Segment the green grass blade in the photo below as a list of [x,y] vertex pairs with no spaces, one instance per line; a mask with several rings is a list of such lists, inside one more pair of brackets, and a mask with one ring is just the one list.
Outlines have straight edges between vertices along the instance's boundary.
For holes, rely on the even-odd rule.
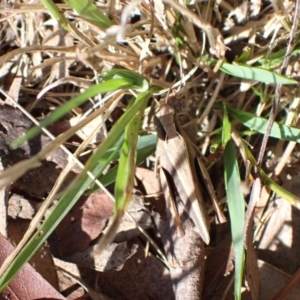
[[[267,186],[280,197],[284,198],[286,200],[296,207],[300,208],[300,198],[285,189],[281,186],[279,185],[275,182],[261,169],[260,171],[260,175],[263,182],[266,186]],[[253,166],[257,165],[257,163],[251,152],[243,140],[241,140],[241,144],[240,147],[242,147],[245,152],[247,160],[251,163],[252,167]]]
[[[274,53],[272,53],[266,57],[264,57],[257,62],[261,64],[261,67],[269,69],[272,69],[281,66],[284,60],[286,53],[286,48],[284,48]],[[296,49],[292,51],[291,56],[292,57],[297,55],[300,53],[300,49]]]
[[113,25],[113,23],[107,16],[103,14],[95,4],[90,0],[64,0],[65,2],[77,12],[79,16],[101,28],[102,28],[106,29],[112,25]]
[[226,106],[225,105],[223,106],[224,110],[223,122],[222,131],[222,146],[224,149],[227,143],[231,138],[231,124],[228,117]]
[[233,76],[250,80],[258,81],[260,82],[272,84],[297,84],[297,81],[286,77],[275,72],[271,71],[261,68],[242,65],[235,65],[224,62],[219,69],[226,73]]
[[134,185],[135,167],[136,163],[137,149],[138,133],[141,125],[141,121],[144,110],[146,106],[145,102],[141,108],[136,114],[125,128],[125,136],[121,154],[120,157],[115,187],[115,206],[114,215],[113,219],[108,228],[105,235],[103,235],[97,246],[95,250],[98,255],[101,253],[114,238],[120,223],[124,215],[131,198],[133,190]]
[[116,180],[115,189],[115,212],[122,215],[126,210],[132,195],[133,188],[134,184],[135,168],[137,155],[137,149],[138,133],[141,126],[141,120],[145,108],[145,104],[125,128],[125,137],[121,154],[119,164]]
[[[98,162],[98,165],[100,168],[97,173],[94,174],[95,178],[98,178],[112,161],[116,160],[119,156],[120,151],[122,147],[124,139],[124,138],[123,134],[119,139],[119,140],[115,142],[112,148],[111,148],[107,151],[104,154]],[[100,189],[101,188],[97,185],[95,185],[94,188],[89,189],[88,193],[85,194],[89,195],[96,191]]]
[[42,4],[45,6],[47,10],[58,23],[65,29],[70,32],[72,32],[72,30],[69,25],[67,20],[63,14],[62,14],[58,8],[53,2],[52,0],[41,0]]
[[234,282],[235,300],[241,300],[241,291],[244,269],[244,258],[245,256],[243,242],[244,223],[245,215],[245,206],[244,199],[243,195],[241,191],[241,183],[235,149],[235,148],[233,143],[231,139],[227,144],[225,150],[224,155],[225,175],[225,183],[228,206],[230,218],[231,226],[231,231],[232,237],[235,256],[235,271]]
[[86,171],[88,170],[94,175],[99,174],[99,171],[102,165],[98,163],[109,149],[118,141],[123,133],[126,126],[133,118],[138,111],[147,103],[151,93],[149,92],[145,92],[138,95],[134,103],[115,124],[106,138],[91,157],[86,164],[85,169],[79,176],[77,176],[70,188],[66,192],[41,226],[30,240],[24,247],[0,279],[0,293],[5,288],[23,266],[34,254],[45,241],[78,200],[92,182],[92,179],[87,175]]
[[[156,135],[151,134],[149,135],[139,137],[137,147],[137,158],[136,163],[137,165],[144,161],[149,156],[154,153],[155,149],[156,149],[157,137]],[[101,183],[105,186],[106,186],[114,182],[116,179],[118,169],[118,165],[113,166],[108,172],[99,179]],[[100,190],[98,186],[93,187],[88,193],[89,194],[98,190]],[[113,159],[115,159],[119,158],[120,154],[119,152]]]
[[268,186],[272,191],[276,193],[277,197],[281,197],[285,199],[285,200],[289,202],[293,205],[298,208],[300,208],[300,198],[296,195],[283,188],[283,187],[279,185],[275,182],[262,170],[260,170],[260,174],[264,184]]
[[[235,109],[227,107],[227,111],[237,120],[245,126],[262,134],[265,134],[267,128],[268,120],[264,118],[256,116],[250,113]],[[269,136],[279,139],[283,139],[289,141],[293,141],[299,143],[300,141],[300,129],[291,127],[274,122]]]
[[132,81],[136,83],[137,84],[133,88],[141,92],[145,91],[149,89],[149,84],[147,80],[141,75],[135,72],[128,70],[122,69],[118,69],[114,68],[100,75],[100,80],[104,80],[104,81],[112,79],[123,78],[125,78]]
[[77,107],[85,102],[90,98],[94,97],[98,94],[109,92],[121,89],[130,88],[135,84],[130,80],[122,78],[117,78],[119,79],[114,79],[103,82],[93,86],[81,94],[57,108],[55,111],[40,122],[40,126],[36,126],[28,130],[26,134],[15,141],[11,144],[11,148],[14,149],[20,146],[24,142],[35,137],[42,131],[41,127],[46,127],[51,124],[58,120],[74,108]]

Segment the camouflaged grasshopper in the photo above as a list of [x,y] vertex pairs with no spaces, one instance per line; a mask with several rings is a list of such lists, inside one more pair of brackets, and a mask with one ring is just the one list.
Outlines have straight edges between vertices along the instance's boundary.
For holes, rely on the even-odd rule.
[[[175,118],[175,112],[173,108],[164,104],[159,106],[155,114],[156,119],[155,123],[157,130],[158,139],[157,152],[160,162],[161,172],[160,171],[162,185],[166,187],[166,183],[170,191],[175,187],[180,198],[187,212],[190,216],[194,223],[198,232],[205,243],[209,244],[210,239],[209,232],[209,226],[207,214],[204,205],[203,197],[199,185],[196,172],[194,160],[196,156],[196,152],[194,148],[187,145],[190,141],[177,122]],[[180,219],[173,206],[170,210],[173,210],[173,215],[179,236],[184,233],[180,223]],[[163,187],[166,199],[171,195],[166,195],[166,188]],[[173,183],[171,186],[167,183],[172,179]]]

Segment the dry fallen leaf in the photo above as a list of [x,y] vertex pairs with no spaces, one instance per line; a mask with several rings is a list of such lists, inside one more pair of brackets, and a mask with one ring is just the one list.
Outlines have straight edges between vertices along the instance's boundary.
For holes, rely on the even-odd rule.
[[36,203],[32,201],[25,199],[24,197],[14,193],[10,194],[12,195],[9,195],[7,211],[8,216],[9,216],[14,219],[18,218],[27,219],[32,219],[36,211],[35,207]]
[[137,253],[130,258],[125,264],[122,270],[105,272],[98,273],[98,286],[101,292],[115,300],[121,300],[128,299],[132,300],[149,299],[174,299],[174,294],[171,279],[168,271],[161,261],[149,252],[146,252],[142,243],[138,241],[139,245]]
[[107,221],[111,216],[113,212],[113,201],[102,191],[98,191],[87,197],[82,197],[62,221],[56,229],[55,232],[60,241],[60,251],[62,256],[70,255],[75,252],[81,251],[85,249],[89,246],[91,241],[98,237],[102,231]]
[[[47,298],[50,299],[66,299],[58,292],[46,281],[27,263],[24,267],[11,282],[7,288],[3,291],[1,295],[2,299],[22,300],[43,299]],[[13,251],[13,247],[0,233],[0,264],[2,265],[7,256]]]
[[125,262],[137,252],[138,245],[134,244],[128,247],[127,242],[122,242],[120,243],[114,243],[110,244],[107,248],[102,251],[100,255],[95,255],[94,252],[95,246],[90,247],[81,252],[76,252],[71,255],[63,258],[69,261],[73,262],[80,266],[89,268],[98,271],[103,272],[111,270],[121,270]]

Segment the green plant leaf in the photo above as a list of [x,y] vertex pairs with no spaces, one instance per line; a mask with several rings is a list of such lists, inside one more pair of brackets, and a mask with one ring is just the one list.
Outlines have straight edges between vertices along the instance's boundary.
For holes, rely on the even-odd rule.
[[262,68],[242,65],[236,65],[223,62],[220,68],[220,70],[221,70],[226,73],[233,76],[250,80],[258,81],[263,83],[276,84],[297,84],[297,81],[293,79],[288,78],[275,72],[267,70]]
[[75,204],[79,198],[91,184],[93,180],[87,175],[87,171],[89,171],[94,175],[98,175],[103,165],[98,163],[100,162],[105,154],[120,138],[123,133],[126,126],[140,109],[148,102],[152,91],[148,91],[138,95],[134,103],[115,124],[104,141],[100,145],[87,162],[84,170],[75,179],[46,219],[30,240],[23,248],[0,279],[0,293],[4,289],[24,265],[34,254],[54,230],[61,221]]
[[262,170],[260,170],[260,174],[263,181],[273,192],[275,192],[278,197],[282,197],[283,198],[299,209],[300,207],[300,198],[294,194],[288,191],[281,186],[279,185],[275,182]]
[[118,170],[116,179],[115,190],[115,214],[123,215],[126,210],[132,195],[134,183],[135,169],[137,153],[137,148],[138,134],[141,124],[141,118],[144,112],[145,107],[144,105],[138,113],[137,113],[126,127],[125,130],[125,136],[122,150],[119,162]]
[[58,23],[66,30],[70,32],[72,32],[72,30],[67,20],[63,14],[62,14],[58,8],[54,3],[52,0],[41,0],[42,4],[46,7],[47,10]]
[[122,78],[128,80],[130,80],[136,84],[131,88],[138,90],[137,91],[141,92],[145,91],[149,89],[149,84],[147,80],[141,75],[137,73],[130,70],[120,69],[118,69],[114,68],[104,73],[99,76],[100,80],[104,80],[104,81],[113,79],[117,79]]
[[225,104],[223,107],[224,111],[223,119],[222,134],[222,146],[224,149],[227,143],[231,138],[231,123],[229,121],[227,112]]
[[235,300],[241,300],[241,292],[242,282],[244,270],[244,262],[245,256],[243,242],[244,223],[245,217],[245,204],[243,195],[241,189],[241,183],[237,159],[234,145],[231,139],[227,144],[225,149],[224,156],[224,164],[225,168],[224,172],[225,178],[225,184],[231,227],[231,231],[232,237],[235,256],[235,271],[234,282]]
[[[155,149],[156,149],[157,137],[156,135],[150,134],[151,135],[142,136],[138,138],[137,151],[137,158],[136,163],[137,165],[144,161],[147,157],[154,153]],[[118,165],[116,165],[113,167],[105,174],[99,179],[101,183],[105,186],[106,186],[112,183],[116,180]],[[87,193],[89,194],[98,190],[99,190],[99,186],[95,186]],[[120,151],[111,159],[113,160],[118,159],[120,155]]]
[[[272,69],[273,69],[280,66],[283,62],[286,54],[286,49],[287,48],[283,47],[284,48],[274,53],[271,53],[268,57],[264,57],[258,61],[261,65],[263,68]],[[294,49],[291,54],[291,58],[292,57],[300,53],[300,49]]]
[[[265,134],[267,128],[268,120],[264,118],[256,116],[250,113],[235,109],[231,108],[227,106],[227,110],[231,116],[240,122],[245,126],[262,134]],[[291,127],[274,122],[270,134],[270,136],[275,138],[282,139],[289,141],[300,142],[300,130],[297,128]]]
[[64,0],[67,4],[77,12],[79,16],[101,28],[102,28],[106,29],[112,25],[113,25],[113,23],[107,16],[103,14],[95,4],[90,0]]
[[36,126],[28,130],[26,134],[15,141],[11,144],[11,148],[15,149],[21,145],[24,142],[35,137],[42,131],[42,127],[46,127],[51,124],[58,120],[74,108],[77,107],[85,102],[89,99],[99,94],[117,90],[122,89],[129,88],[133,87],[134,83],[129,79],[120,78],[116,79],[112,79],[105,82],[102,82],[98,84],[93,86],[84,92],[80,94],[71,100],[63,104],[59,107],[52,113],[40,122],[40,126]]

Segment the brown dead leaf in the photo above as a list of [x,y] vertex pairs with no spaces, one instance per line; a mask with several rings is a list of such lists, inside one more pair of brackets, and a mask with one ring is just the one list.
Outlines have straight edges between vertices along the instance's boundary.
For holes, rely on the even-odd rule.
[[[53,261],[53,257],[49,246],[46,242],[36,253],[29,261],[30,265],[34,266],[34,269],[49,283],[58,290],[59,286],[58,287],[58,282],[57,273]],[[29,224],[29,220],[19,219],[14,220],[10,219],[8,221],[8,234],[10,241],[13,245],[17,245],[21,240],[28,228]]]
[[[57,268],[58,268],[57,272],[59,280],[59,283],[60,289],[63,295],[69,300],[75,300],[83,296],[85,292],[83,288],[79,286],[79,285],[74,276],[76,276],[80,277],[80,273],[76,264],[70,263],[54,258],[54,262]],[[64,271],[68,271],[67,272],[72,275],[71,276],[66,274]],[[63,271],[61,270],[60,270],[62,267]]]
[[55,258],[54,260],[55,264],[58,269],[58,275],[60,280],[59,281],[61,289],[66,296],[68,300],[72,300],[81,299],[80,297],[86,297],[85,290],[87,291],[90,296],[93,300],[110,300],[98,291],[96,291],[85,282],[93,282],[94,278],[93,274],[90,279],[92,280],[87,280],[83,281],[80,270],[76,264],[68,262]]
[[[29,142],[24,143],[22,146],[15,150],[11,150],[9,146],[14,140],[23,135],[33,125],[31,121],[19,110],[7,105],[0,106],[0,154],[4,167],[8,167],[18,162],[31,157],[40,151],[46,144],[50,142],[50,138],[49,138],[43,134],[33,139]],[[30,170],[15,183],[15,188],[23,190],[28,194],[35,197],[42,198],[46,196],[52,188],[60,172],[60,170],[56,167],[64,168],[68,162],[68,158],[62,149],[57,149],[48,156],[47,161],[43,162],[41,167]],[[79,171],[79,167],[74,167],[72,171]],[[66,180],[62,188],[63,188],[68,184],[68,180]],[[71,174],[69,180],[70,180],[72,176]]]
[[155,257],[150,253],[146,254],[143,245],[139,242],[138,252],[129,259],[125,264],[122,270],[98,273],[98,286],[101,292],[115,300],[121,300],[128,299],[132,300],[149,299],[174,299],[172,284],[168,270],[162,263],[162,262]]
[[159,183],[157,179],[157,176],[153,170],[145,169],[147,168],[137,167],[136,170],[136,176],[142,183],[144,187],[147,194],[148,195],[156,194],[162,191],[161,190]]
[[130,247],[127,244],[127,242],[123,242],[119,243],[114,243],[110,244],[107,248],[102,251],[100,255],[95,255],[94,251],[97,246],[92,246],[88,248],[81,252],[77,252],[65,258],[69,261],[73,262],[80,266],[89,268],[94,270],[103,272],[110,270],[121,270],[123,267],[125,262],[137,252],[138,245],[134,244]]
[[151,205],[151,209],[157,212],[164,218],[166,218],[165,213],[164,198],[158,179],[158,174],[152,170],[147,169],[139,167],[137,167],[136,170],[136,175],[137,177],[141,182],[146,192],[147,198],[146,196],[145,202],[150,204]]
[[[144,229],[144,230],[148,229],[153,228],[153,223],[149,211],[145,208],[143,199],[140,196],[133,194],[127,210],[136,221],[138,225]],[[141,233],[136,224],[126,213],[122,219],[121,223],[118,228],[116,237],[115,237],[114,241],[117,242],[127,241],[131,239],[140,235]]]
[[[1,295],[2,299],[21,300],[44,299],[46,298],[51,299],[66,299],[59,293],[47,282],[27,263],[24,267],[11,282]],[[13,246],[0,234],[0,264],[2,264],[6,258],[13,250]]]
[[24,198],[24,197],[14,193],[13,193],[9,196],[8,203],[7,212],[8,216],[9,216],[14,219],[18,218],[27,219],[32,219],[36,211],[35,207],[36,203],[27,199]]
[[62,221],[55,231],[56,234],[60,240],[60,251],[62,256],[68,256],[75,252],[81,251],[85,249],[89,246],[91,241],[98,237],[105,225],[107,221],[111,216],[113,211],[113,201],[102,191],[98,191],[87,197],[82,197]]

